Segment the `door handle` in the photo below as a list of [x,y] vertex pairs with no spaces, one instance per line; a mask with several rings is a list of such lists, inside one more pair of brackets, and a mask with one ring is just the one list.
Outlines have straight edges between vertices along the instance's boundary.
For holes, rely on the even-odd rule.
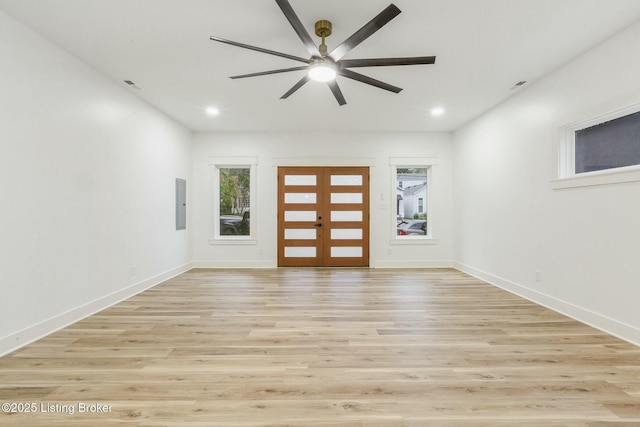
[[322,227],[322,223],[317,223],[313,225],[316,227]]

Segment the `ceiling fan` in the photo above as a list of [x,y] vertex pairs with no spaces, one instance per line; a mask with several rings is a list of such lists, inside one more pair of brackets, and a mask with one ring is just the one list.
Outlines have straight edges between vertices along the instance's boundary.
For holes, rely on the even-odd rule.
[[392,3],[370,21],[358,30],[329,53],[324,39],[332,34],[332,22],[325,20],[315,22],[315,34],[323,40],[318,47],[314,42],[293,9],[288,0],[275,0],[294,30],[305,46],[311,57],[305,58],[211,36],[210,40],[285,58],[307,64],[302,66],[231,76],[230,79],[237,79],[304,70],[309,71],[296,84],[283,95],[280,99],[286,99],[299,89],[311,79],[326,82],[340,106],[345,105],[346,101],[335,79],[336,75],[354,80],[396,93],[403,89],[353,71],[349,68],[366,67],[435,64],[435,56],[388,58],[354,59],[341,59],[349,52],[393,19],[402,11]]

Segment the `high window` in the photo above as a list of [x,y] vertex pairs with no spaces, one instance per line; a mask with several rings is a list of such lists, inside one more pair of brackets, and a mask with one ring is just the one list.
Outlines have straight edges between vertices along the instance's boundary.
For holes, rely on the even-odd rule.
[[575,131],[575,173],[577,174],[636,165],[640,165],[640,111],[625,116],[581,129]]
[[573,187],[640,181],[640,103],[622,109],[598,115],[583,121],[568,124],[560,128],[559,159],[558,179],[552,182],[553,188],[559,189]]

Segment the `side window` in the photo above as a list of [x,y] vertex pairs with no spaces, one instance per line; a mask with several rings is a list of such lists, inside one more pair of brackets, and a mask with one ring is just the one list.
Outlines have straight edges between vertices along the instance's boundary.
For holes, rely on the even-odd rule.
[[256,170],[257,162],[255,158],[240,158],[211,158],[210,163],[212,174],[212,207],[211,232],[210,243],[255,243],[256,191]]
[[394,221],[396,239],[426,239],[431,237],[429,196],[430,182],[430,165],[411,166],[399,164],[392,168],[394,193],[392,196],[395,202]]
[[219,167],[219,186],[218,190],[219,204],[218,219],[220,236],[250,236],[250,210],[251,206],[250,187],[250,167]]

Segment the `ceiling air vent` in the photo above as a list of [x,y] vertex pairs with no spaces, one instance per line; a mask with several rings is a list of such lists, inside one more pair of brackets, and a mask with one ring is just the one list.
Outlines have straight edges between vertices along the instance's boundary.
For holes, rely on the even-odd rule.
[[516,89],[521,87],[527,83],[527,81],[519,81],[510,88],[510,90]]
[[129,86],[137,90],[141,90],[141,88],[132,81],[130,80],[124,80],[124,84],[125,83]]

